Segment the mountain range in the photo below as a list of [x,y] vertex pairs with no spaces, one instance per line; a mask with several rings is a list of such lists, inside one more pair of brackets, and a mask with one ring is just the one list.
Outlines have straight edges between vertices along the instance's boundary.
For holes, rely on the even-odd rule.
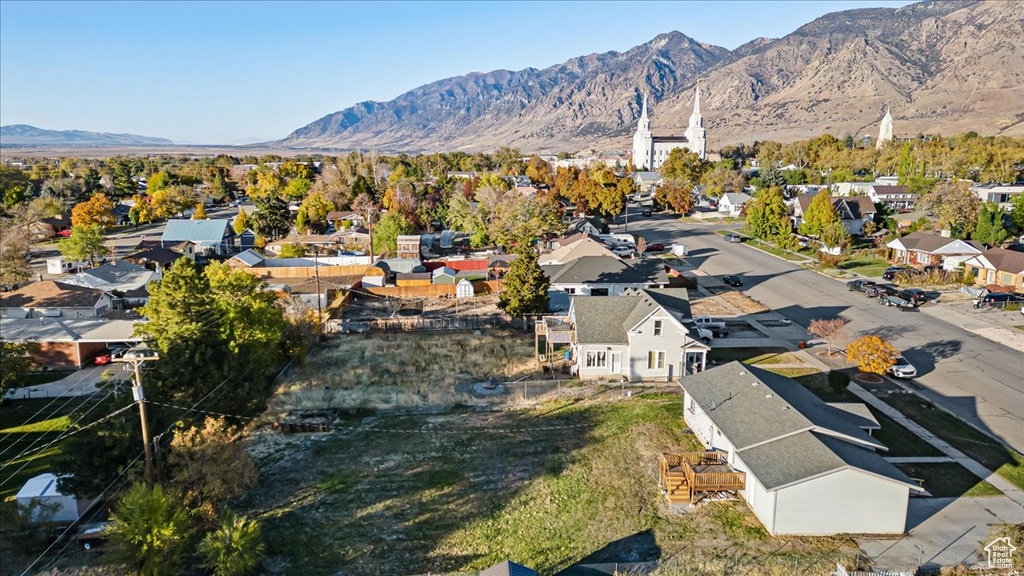
[[652,126],[656,133],[682,133],[692,109],[694,86],[699,82],[709,149],[756,140],[795,140],[829,132],[837,136],[875,134],[886,106],[891,107],[897,136],[974,131],[986,135],[1024,135],[1024,2],[927,1],[898,8],[869,8],[830,13],[779,39],[758,38],[734,50],[699,42],[679,32],[666,33],[627,51],[586,55],[545,69],[499,70],[444,79],[409,91],[388,102],[363,102],[316,120],[271,145],[299,149],[374,149],[384,152],[478,151],[509,145],[531,152],[590,149],[619,150],[628,148],[644,93],[649,94]]
[[166,146],[173,145],[172,140],[128,134],[117,134],[72,130],[47,130],[28,125],[19,124],[0,127],[0,147],[8,148],[17,147],[140,147]]

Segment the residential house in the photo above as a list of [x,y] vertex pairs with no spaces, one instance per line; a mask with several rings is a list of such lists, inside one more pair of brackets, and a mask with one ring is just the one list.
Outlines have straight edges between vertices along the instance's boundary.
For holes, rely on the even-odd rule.
[[198,254],[230,255],[235,251],[234,240],[236,236],[229,219],[210,219],[202,220],[180,219],[169,219],[161,238],[161,247],[167,248],[182,242],[190,242],[194,244]]
[[101,316],[113,307],[113,296],[105,290],[68,284],[51,280],[44,280],[31,283],[16,290],[0,294],[0,316],[14,318],[93,318]]
[[150,270],[157,271],[166,271],[172,266],[174,262],[183,256],[183,254],[169,248],[154,247],[140,250],[126,257],[122,260],[140,265]]
[[564,264],[585,256],[601,256],[618,258],[601,243],[588,236],[578,235],[574,235],[575,240],[570,243],[560,243],[559,247],[548,253],[541,254],[538,260],[540,265],[560,264]]
[[1003,286],[1011,287],[1016,291],[1024,291],[1024,252],[999,248],[991,248],[983,253],[968,259],[963,262],[967,274],[974,278],[975,285],[985,285],[996,284]]
[[[848,233],[855,236],[863,236],[865,224],[874,220],[876,208],[869,198],[862,196],[847,196],[845,197],[830,197],[833,206]],[[812,200],[818,194],[827,193],[824,189],[814,194],[806,194],[798,196],[794,205],[794,223],[798,228]]]
[[753,199],[749,195],[742,193],[727,193],[723,194],[718,203],[718,211],[726,214],[735,217],[740,215],[746,203]]
[[333,224],[336,230],[364,227],[365,219],[360,213],[352,211],[332,211],[327,214],[326,219]]
[[546,265],[541,268],[551,281],[550,290],[565,292],[571,295],[617,296],[629,289],[659,288],[668,286],[668,278],[663,266],[657,260],[638,260],[631,264],[616,257],[600,256],[584,256],[567,263]]
[[1009,211],[1012,207],[1012,202],[1013,198],[1024,194],[1024,185],[1020,184],[988,184],[972,186],[971,191],[978,195],[982,202],[991,203],[996,203]]
[[632,177],[636,185],[638,191],[642,193],[651,193],[655,188],[663,183],[663,179],[660,173],[651,171],[640,171],[635,173]]
[[113,218],[115,226],[124,226],[131,223],[130,212],[134,204],[118,203],[111,209],[111,215]]
[[583,216],[574,219],[568,223],[565,233],[567,235],[578,233],[592,236],[607,233],[609,227],[600,217],[594,216],[589,217]]
[[266,252],[273,254],[280,254],[287,246],[295,244],[302,246],[311,252],[317,252],[321,253],[334,251],[338,246],[338,240],[337,236],[316,234],[290,234],[283,238],[267,244],[265,248]]
[[573,296],[568,313],[569,324],[575,332],[572,342],[573,371],[581,378],[621,377],[629,381],[648,380],[669,381],[704,369],[709,347],[693,337],[685,324],[691,317],[687,289],[629,290],[622,295],[613,297]]
[[925,493],[921,487],[876,452],[888,449],[868,433],[879,426],[865,406],[853,404],[828,405],[794,380],[735,361],[680,380],[684,395],[684,420],[707,449],[722,452],[726,465],[745,475],[740,495],[771,535],[904,534],[910,492]]
[[134,328],[139,319],[110,319],[84,316],[80,317],[65,314],[61,317],[13,317],[6,314],[0,316],[0,331],[7,342],[29,342],[35,345],[29,354],[40,366],[82,368],[96,356],[111,347],[130,347],[142,340],[134,334]]
[[906,212],[914,210],[919,198],[917,194],[907,191],[906,186],[886,185],[874,184],[868,188],[868,196],[873,203],[885,205],[895,212]]
[[54,238],[60,232],[64,232],[71,229],[71,221],[70,212],[66,212],[52,217],[44,218],[26,225],[25,226],[32,240],[36,241]]
[[890,241],[886,246],[893,250],[891,261],[897,263],[918,266],[936,266],[948,270],[955,270],[966,260],[983,252],[985,248],[977,241],[955,239],[924,231],[918,231]]

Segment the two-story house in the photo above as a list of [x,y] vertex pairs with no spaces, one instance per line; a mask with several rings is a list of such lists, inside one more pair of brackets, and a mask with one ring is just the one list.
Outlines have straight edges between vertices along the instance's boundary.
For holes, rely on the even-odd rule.
[[690,319],[690,308],[686,289],[646,289],[630,291],[623,295],[614,297],[573,296],[567,318],[575,333],[572,346],[573,371],[581,378],[622,378],[629,381],[650,380],[667,381],[703,370],[706,365],[706,357],[709,347],[692,336],[684,323]]
[[706,448],[721,453],[731,470],[745,474],[743,489],[738,492],[771,535],[903,534],[906,527],[909,493],[926,491],[878,453],[888,449],[869,434],[880,425],[862,403],[825,403],[795,380],[737,362],[732,362],[679,381],[684,391],[684,420]]
[[614,256],[582,256],[566,263],[545,265],[541,267],[550,280],[550,291],[567,293],[571,295],[616,296],[630,289],[657,288],[667,287],[670,283],[660,259],[638,260],[628,263]]
[[873,203],[885,205],[895,212],[906,212],[914,210],[919,199],[918,195],[907,190],[905,186],[872,184],[867,191],[868,197]]
[[[855,236],[863,236],[866,223],[873,221],[877,209],[869,198],[862,196],[835,197],[830,198],[836,212],[843,224],[848,234]],[[827,193],[823,190],[816,193],[811,193],[798,196],[793,207],[794,213],[794,223],[798,228],[812,200],[818,194]]]

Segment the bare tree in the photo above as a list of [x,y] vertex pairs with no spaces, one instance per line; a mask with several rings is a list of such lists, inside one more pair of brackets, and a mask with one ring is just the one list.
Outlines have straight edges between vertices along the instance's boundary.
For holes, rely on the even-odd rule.
[[833,319],[813,319],[808,328],[807,333],[825,340],[827,347],[827,355],[831,356],[833,352],[833,343],[844,335],[846,330],[847,320],[838,317]]
[[641,236],[638,236],[636,244],[636,249],[638,256],[642,256],[645,251],[647,246],[647,242],[645,238]]

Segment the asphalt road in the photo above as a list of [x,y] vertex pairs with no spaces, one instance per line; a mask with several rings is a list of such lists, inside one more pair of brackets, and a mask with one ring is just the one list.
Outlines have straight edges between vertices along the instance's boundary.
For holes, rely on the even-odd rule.
[[812,319],[842,317],[848,320],[851,333],[881,335],[903,353],[918,370],[917,384],[922,393],[973,424],[989,431],[1020,452],[1024,452],[1024,354],[974,334],[946,321],[918,312],[902,312],[878,304],[860,293],[848,291],[842,283],[747,246],[729,243],[713,232],[723,226],[685,223],[667,216],[634,219],[631,213],[629,232],[644,236],[648,242],[683,243],[688,247],[690,261],[701,271],[711,275],[740,274],[744,280],[743,290],[752,297],[805,327]]

